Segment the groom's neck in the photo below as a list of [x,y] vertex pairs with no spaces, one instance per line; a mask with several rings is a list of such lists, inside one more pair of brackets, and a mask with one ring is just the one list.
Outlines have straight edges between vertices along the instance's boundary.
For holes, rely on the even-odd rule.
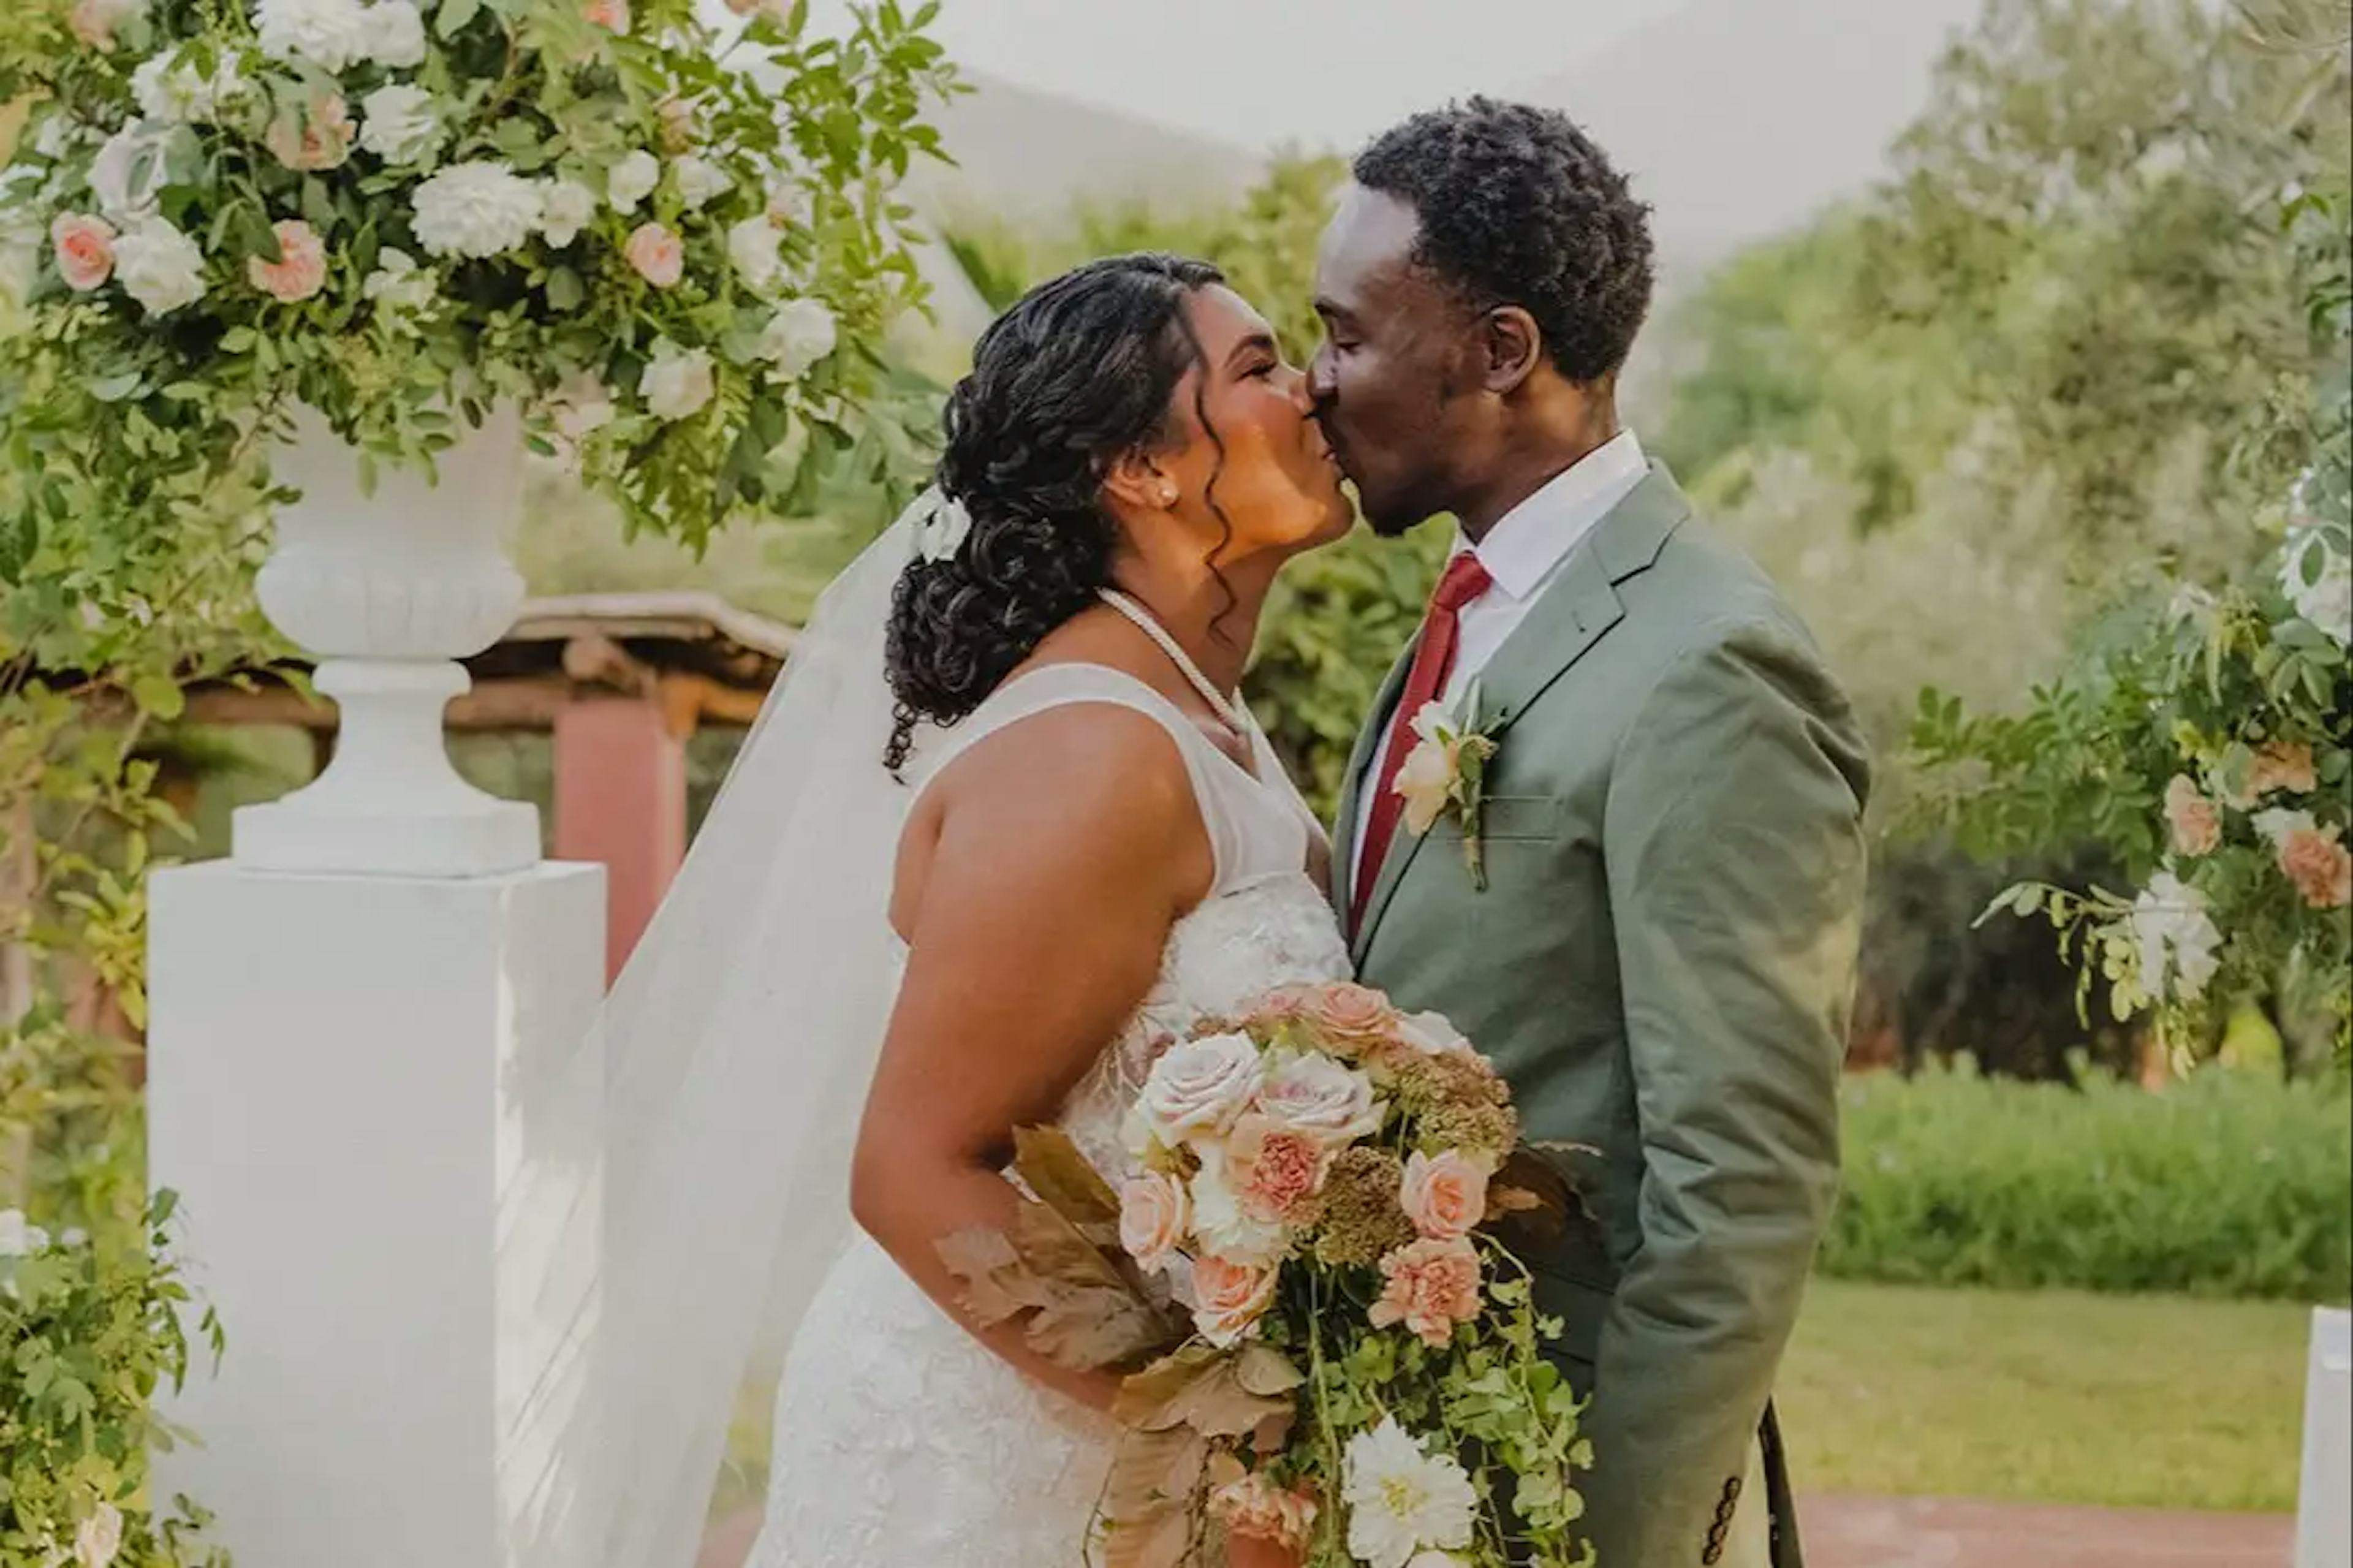
[[1477,543],[1518,506],[1619,434],[1620,428],[1612,395],[1606,393],[1546,400],[1542,405],[1509,409],[1495,444],[1454,512],[1465,535]]

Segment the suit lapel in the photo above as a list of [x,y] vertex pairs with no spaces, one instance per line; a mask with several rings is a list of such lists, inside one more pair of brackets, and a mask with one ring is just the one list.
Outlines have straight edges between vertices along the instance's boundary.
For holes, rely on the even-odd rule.
[[1334,880],[1336,907],[1345,916],[1354,909],[1356,832],[1369,781],[1365,777],[1408,679],[1420,640],[1418,631],[1396,659],[1379,689],[1370,712],[1360,731],[1347,767],[1335,829]]
[[[1645,478],[1595,526],[1480,675],[1478,724],[1499,738],[1625,615],[1616,585],[1654,563],[1667,539],[1691,513],[1690,504],[1662,466],[1653,463]],[[1428,836],[1414,836],[1401,827],[1385,858],[1362,924],[1353,937],[1354,957],[1361,965],[1384,913]]]

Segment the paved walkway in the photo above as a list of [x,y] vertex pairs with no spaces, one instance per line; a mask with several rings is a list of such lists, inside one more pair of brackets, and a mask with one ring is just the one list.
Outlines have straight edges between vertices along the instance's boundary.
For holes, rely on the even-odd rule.
[[[1962,1500],[1816,1496],[1799,1504],[1810,1568],[2289,1568],[2295,1523],[2290,1516],[2118,1510]],[[699,1568],[741,1568],[756,1531],[758,1516],[750,1511],[721,1523],[707,1539]]]
[[2290,1568],[2294,1532],[2293,1516],[2110,1510],[1952,1500],[1819,1496],[1801,1499],[1799,1509],[1810,1568]]

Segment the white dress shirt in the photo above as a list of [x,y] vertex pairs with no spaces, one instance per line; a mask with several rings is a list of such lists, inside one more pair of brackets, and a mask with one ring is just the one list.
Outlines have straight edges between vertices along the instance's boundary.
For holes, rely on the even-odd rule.
[[[1588,455],[1514,508],[1477,544],[1459,535],[1452,553],[1474,552],[1493,582],[1486,592],[1459,611],[1457,651],[1441,700],[1456,704],[1559,573],[1578,542],[1647,476],[1647,461],[1634,433],[1628,428]],[[1394,712],[1373,717],[1383,728],[1365,775],[1367,790],[1382,776],[1395,721]],[[1369,798],[1359,804],[1350,855],[1361,879],[1378,873],[1361,865],[1371,805]]]

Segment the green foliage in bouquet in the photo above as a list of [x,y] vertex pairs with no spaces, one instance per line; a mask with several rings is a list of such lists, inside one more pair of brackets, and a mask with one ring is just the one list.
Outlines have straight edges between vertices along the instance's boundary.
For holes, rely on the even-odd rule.
[[1158,1058],[1127,1123],[1132,1173],[1116,1192],[1059,1129],[1023,1129],[1015,1167],[1025,1189],[1012,1234],[979,1229],[947,1238],[939,1248],[976,1323],[1018,1323],[1033,1349],[1063,1366],[1122,1374],[1113,1414],[1125,1426],[1102,1504],[1104,1562],[1112,1568],[1186,1568],[1215,1563],[1230,1538],[1272,1542],[1313,1568],[1401,1568],[1430,1552],[1468,1568],[1589,1564],[1575,1473],[1593,1463],[1577,1398],[1546,1352],[1563,1326],[1539,1313],[1514,1241],[1571,1223],[1576,1197],[1547,1152],[1523,1145],[1508,1088],[1441,1016],[1400,1014],[1376,991],[1337,984],[1277,992],[1233,1019],[1205,1019]]
[[[169,1193],[159,1194],[138,1230],[53,1237],[27,1224],[21,1211],[0,1212],[0,1563],[105,1568],[226,1568],[227,1557],[197,1540],[206,1518],[184,1498],[160,1506],[148,1492],[149,1455],[184,1437],[154,1414],[152,1402],[164,1386],[180,1387],[190,1373],[190,1347],[183,1313],[193,1314],[191,1298],[169,1256],[174,1204]],[[197,1319],[196,1332],[217,1358],[223,1345],[219,1326],[208,1310]]]

